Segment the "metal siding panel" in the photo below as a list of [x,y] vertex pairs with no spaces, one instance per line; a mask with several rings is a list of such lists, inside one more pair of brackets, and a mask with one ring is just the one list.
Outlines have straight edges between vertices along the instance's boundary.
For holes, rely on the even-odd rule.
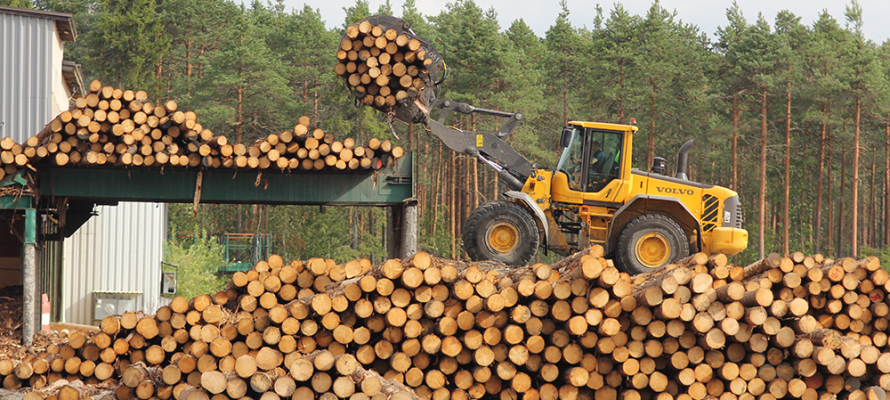
[[121,202],[118,206],[97,206],[98,215],[93,217],[64,243],[65,259],[63,263],[65,269],[63,314],[66,322],[92,324],[92,292],[97,291],[142,291],[143,312],[154,313],[161,304],[160,291],[161,266],[167,208],[165,204]]
[[0,129],[0,137],[11,137],[19,143],[34,135],[55,116],[51,112],[52,52],[52,40],[58,40],[53,21],[41,18],[4,14],[0,14],[0,56],[0,98],[0,121],[3,125]]

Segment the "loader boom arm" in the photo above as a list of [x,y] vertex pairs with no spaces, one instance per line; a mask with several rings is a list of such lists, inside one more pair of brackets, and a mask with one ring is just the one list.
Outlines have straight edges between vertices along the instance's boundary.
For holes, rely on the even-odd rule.
[[[440,109],[439,120],[434,120],[427,115],[426,123],[432,134],[439,139],[451,150],[478,158],[498,172],[498,176],[513,190],[521,190],[535,168],[533,164],[520,154],[506,140],[522,121],[522,114],[487,109],[475,107],[468,104],[446,99],[437,99],[430,106],[435,109]],[[495,133],[466,131],[445,125],[448,118],[453,111],[468,114],[474,113],[509,118]]]

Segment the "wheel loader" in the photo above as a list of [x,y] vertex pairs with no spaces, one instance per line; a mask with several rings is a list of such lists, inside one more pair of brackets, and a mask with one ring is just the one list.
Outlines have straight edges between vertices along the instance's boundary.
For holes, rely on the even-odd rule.
[[[690,181],[686,175],[688,154],[693,142],[688,140],[679,149],[675,176],[666,176],[665,159],[657,157],[649,172],[632,168],[633,140],[637,126],[572,120],[562,129],[559,140],[562,153],[555,168],[540,168],[521,155],[507,141],[515,128],[522,123],[523,114],[478,108],[469,104],[433,97],[433,89],[416,93],[384,111],[392,119],[421,124],[451,150],[474,157],[494,169],[509,190],[503,193],[503,199],[486,202],[474,210],[463,224],[461,235],[465,251],[473,260],[494,260],[510,265],[526,265],[540,248],[566,256],[592,244],[600,244],[621,270],[634,274],[660,267],[695,252],[733,256],[747,247],[747,232],[742,226],[742,207],[737,193],[727,188]],[[424,77],[430,88],[438,87],[444,79],[436,80],[446,71],[444,62],[429,42],[417,36],[404,21],[388,16],[376,16],[365,19],[374,24],[420,40],[425,51],[435,56]],[[454,112],[502,117],[507,119],[495,132],[471,132],[447,126],[448,119]]]

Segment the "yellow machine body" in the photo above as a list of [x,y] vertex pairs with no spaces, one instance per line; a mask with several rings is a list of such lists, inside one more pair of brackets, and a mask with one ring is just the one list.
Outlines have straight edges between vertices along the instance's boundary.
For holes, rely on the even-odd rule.
[[[687,236],[690,250],[714,254],[735,255],[747,247],[747,231],[742,228],[741,208],[737,193],[727,188],[703,184],[679,178],[632,169],[633,134],[637,131],[637,126],[576,121],[572,121],[566,129],[572,129],[584,143],[579,149],[592,163],[595,138],[602,137],[603,144],[610,142],[615,144],[606,157],[613,162],[602,180],[596,173],[573,170],[565,166],[572,163],[571,147],[567,147],[556,171],[538,170],[526,182],[522,190],[544,213],[547,221],[539,221],[541,231],[546,233],[545,247],[560,254],[567,254],[591,244],[602,244],[608,253],[616,247],[618,237],[626,224],[636,217],[645,214],[662,214],[675,220]],[[587,185],[576,183],[586,177]]]

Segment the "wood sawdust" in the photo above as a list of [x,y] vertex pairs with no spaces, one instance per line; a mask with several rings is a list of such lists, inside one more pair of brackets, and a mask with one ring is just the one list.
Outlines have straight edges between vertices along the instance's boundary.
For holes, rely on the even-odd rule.
[[62,344],[67,343],[66,335],[56,332],[47,333],[39,332],[34,335],[32,345],[29,349],[21,346],[22,336],[22,308],[23,301],[22,297],[23,291],[22,286],[7,286],[0,289],[0,358],[21,359],[27,354],[35,355],[45,351],[50,344]]

